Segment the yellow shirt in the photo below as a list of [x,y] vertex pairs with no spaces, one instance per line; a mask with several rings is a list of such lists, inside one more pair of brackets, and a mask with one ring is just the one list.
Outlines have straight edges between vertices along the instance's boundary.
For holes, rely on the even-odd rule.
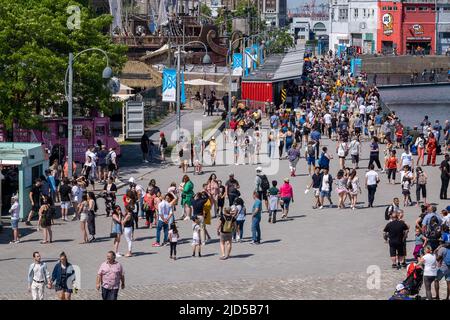
[[205,224],[210,225],[211,223],[211,211],[212,205],[209,199],[208,200],[205,204],[203,210]]

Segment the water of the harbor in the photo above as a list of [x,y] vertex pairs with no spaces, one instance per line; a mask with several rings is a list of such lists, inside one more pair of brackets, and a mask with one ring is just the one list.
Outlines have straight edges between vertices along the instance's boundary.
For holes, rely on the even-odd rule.
[[450,85],[440,85],[438,86],[408,87],[392,88],[380,88],[381,98],[391,110],[396,112],[404,125],[411,126],[419,125],[425,115],[429,115],[429,119],[433,124],[435,120],[440,120],[442,125],[446,119],[450,120]]

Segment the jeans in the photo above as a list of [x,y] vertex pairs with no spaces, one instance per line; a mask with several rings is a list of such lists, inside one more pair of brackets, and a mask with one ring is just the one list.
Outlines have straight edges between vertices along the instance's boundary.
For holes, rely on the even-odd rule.
[[261,230],[260,228],[261,214],[256,214],[252,219],[252,238],[253,242],[259,243],[261,239]]
[[176,256],[177,252],[176,250],[177,242],[170,242],[170,256],[173,257],[171,256]]
[[118,294],[119,289],[107,289],[103,287],[102,288],[102,299],[105,300],[117,300]]
[[276,218],[277,210],[269,210],[269,222],[272,221],[274,223],[276,223]]
[[[239,236],[242,241],[243,237],[243,229],[245,220],[237,220],[236,223],[237,223],[237,227],[239,231]],[[236,238],[237,230],[234,230],[232,236],[234,241]]]
[[95,223],[95,213],[91,211],[88,213],[87,222],[89,234],[92,236],[95,236],[96,232]]
[[139,207],[140,209],[139,213],[139,217],[144,218],[145,216],[145,212],[143,206],[143,198],[140,198],[139,203]]
[[374,161],[379,169],[382,169],[381,162],[380,164],[379,158],[379,154],[371,154],[370,156],[369,163],[369,167]]
[[377,185],[369,185],[367,186],[368,190],[368,205],[372,207],[373,205],[375,194],[376,193]]
[[436,277],[437,276],[424,276],[423,279],[424,279],[424,283],[425,287],[426,295],[427,300],[432,300],[432,296],[431,287],[432,283],[435,281]]
[[422,192],[422,197],[425,198],[427,197],[426,185],[423,185],[417,184],[416,190],[416,194],[417,202],[421,201],[420,200],[420,195]]
[[441,175],[441,184],[440,195],[440,199],[447,199],[447,191],[449,184],[450,179],[446,177],[442,177]]
[[161,229],[164,229],[164,242],[167,242],[168,240],[168,224],[167,224],[160,220],[158,220],[157,229],[156,238],[156,242],[159,243],[160,243],[160,237]]

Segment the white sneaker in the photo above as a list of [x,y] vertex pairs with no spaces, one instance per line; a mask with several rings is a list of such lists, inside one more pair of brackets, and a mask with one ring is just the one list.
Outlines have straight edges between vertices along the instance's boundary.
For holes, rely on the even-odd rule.
[[238,241],[240,241],[240,236],[238,234],[236,237],[237,242]]
[[319,209],[323,209],[323,206],[320,206]]
[[188,217],[186,217],[182,220],[186,221],[191,219],[187,216]]
[[116,253],[116,257],[121,257],[123,256],[119,253]]

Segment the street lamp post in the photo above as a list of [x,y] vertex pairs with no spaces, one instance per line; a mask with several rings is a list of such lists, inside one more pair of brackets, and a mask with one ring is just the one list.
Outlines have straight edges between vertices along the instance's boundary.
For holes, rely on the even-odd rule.
[[103,71],[102,75],[104,79],[108,79],[112,77],[112,70],[109,65],[109,59],[107,54],[104,50],[97,48],[90,48],[80,52],[75,56],[71,53],[69,53],[69,63],[68,67],[66,71],[65,82],[66,99],[68,103],[68,167],[68,174],[70,178],[73,174],[73,116],[73,64],[76,58],[83,53],[90,51],[98,51],[104,54],[107,61],[107,65]]
[[[181,47],[182,46],[178,45],[176,55],[177,53],[177,59],[176,80],[177,82],[176,91],[177,123],[176,127],[177,133],[177,142],[179,143],[180,139],[181,117],[181,99],[180,80],[181,51]],[[187,45],[195,43],[198,43],[203,45],[205,49],[205,54],[202,60],[203,64],[209,64],[211,63],[211,59],[209,55],[208,56],[208,52],[206,44],[200,41],[191,41],[183,45],[183,48]]]
[[[232,55],[233,46],[235,42],[243,40],[245,41],[245,37],[240,37],[242,38],[236,39],[233,41],[229,40],[229,49],[227,55],[227,61],[229,72],[229,88],[228,93],[229,95],[228,100],[227,121],[227,127],[229,130],[230,126],[231,117],[232,99],[232,92],[231,88],[232,84],[232,71],[230,59],[232,58],[231,53]],[[244,57],[243,55],[243,59],[242,63],[244,61]]]

